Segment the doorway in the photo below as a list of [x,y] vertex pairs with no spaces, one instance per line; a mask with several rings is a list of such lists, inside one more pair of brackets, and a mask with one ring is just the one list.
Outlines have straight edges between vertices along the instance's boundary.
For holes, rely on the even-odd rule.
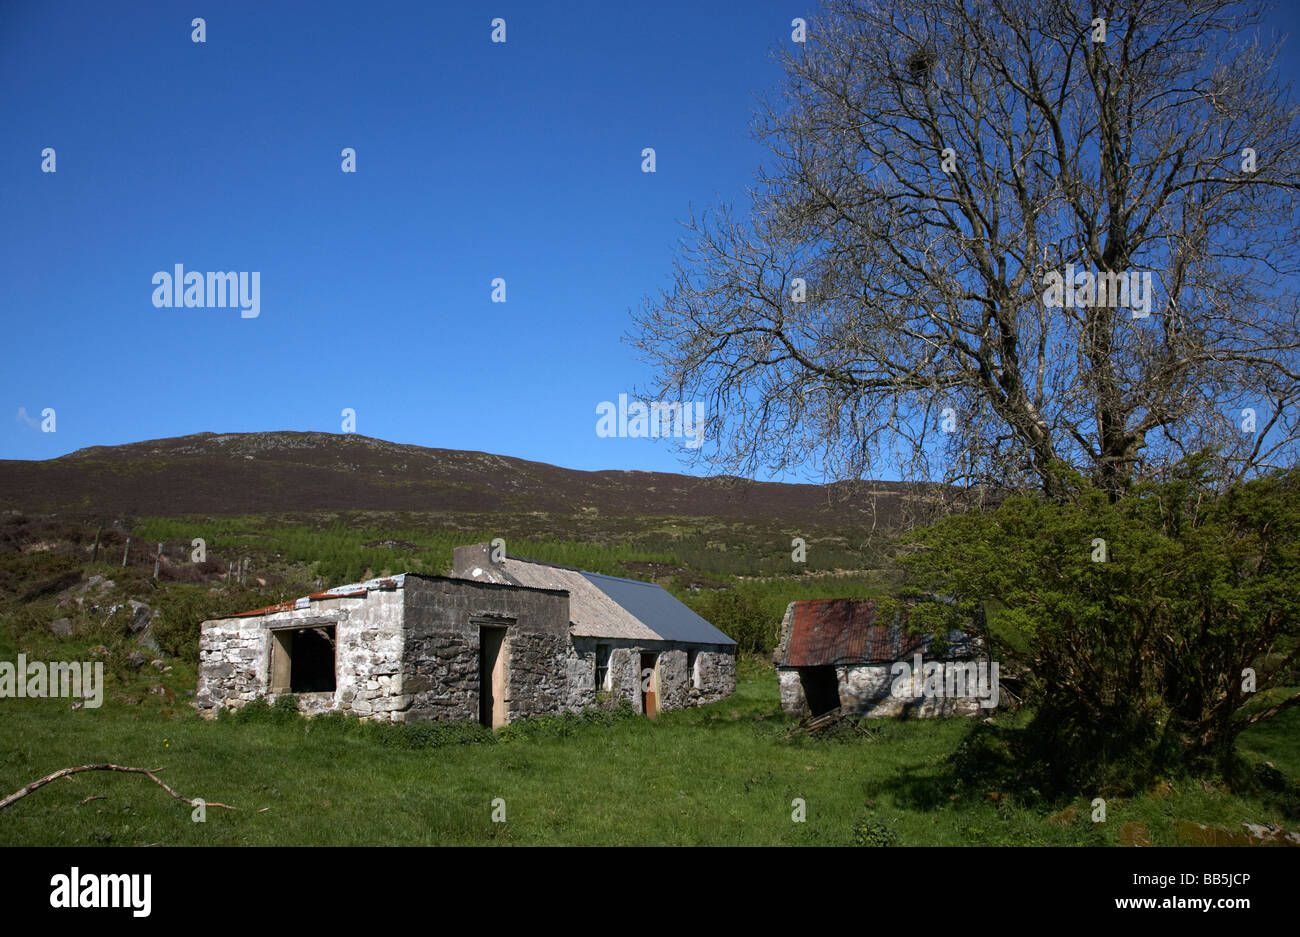
[[479,672],[480,676],[479,697],[479,721],[483,726],[494,729],[506,724],[508,715],[506,697],[507,628],[498,626],[480,626]]
[[841,706],[838,677],[835,666],[823,666],[802,667],[798,670],[801,683],[812,716],[818,716],[831,711]]
[[658,655],[654,653],[647,653],[643,652],[640,656],[640,671],[642,694],[643,712],[649,719],[654,719],[659,712]]

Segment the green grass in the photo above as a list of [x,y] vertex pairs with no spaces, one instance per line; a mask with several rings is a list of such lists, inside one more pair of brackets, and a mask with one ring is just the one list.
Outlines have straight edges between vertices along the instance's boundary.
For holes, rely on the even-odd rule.
[[[1179,819],[1238,829],[1243,821],[1300,826],[1300,711],[1293,710],[1242,735],[1239,748],[1247,763],[1273,762],[1284,779],[1237,794],[1212,781],[1172,779],[1142,797],[1108,800],[1106,824],[1089,822],[1091,795],[1079,791],[1072,822],[1048,820],[1071,802],[1028,802],[953,774],[953,757],[978,723],[964,720],[876,721],[870,739],[787,739],[792,719],[779,712],[775,677],[766,655],[742,656],[736,694],[720,703],[659,718],[557,717],[515,723],[492,738],[475,726],[387,726],[264,711],[205,723],[188,706],[195,682],[198,622],[306,593],[320,576],[329,584],[407,570],[444,573],[455,545],[505,536],[511,553],[617,575],[656,579],[752,651],[770,651],[785,605],[794,598],[876,595],[890,586],[879,574],[880,546],[831,532],[798,532],[809,540],[809,567],[791,568],[788,530],[706,519],[453,515],[321,514],[237,518],[144,520],[132,530],[138,541],[206,539],[210,556],[223,563],[249,555],[252,577],[266,577],[268,585],[152,581],[152,565],[88,564],[95,529],[58,528],[44,537],[77,545],[47,552],[10,552],[0,558],[0,659],[89,660],[93,649],[106,660],[106,699],[102,709],[70,711],[67,701],[0,699],[0,797],[62,767],[104,761],[141,767],[167,766],[162,777],[180,793],[239,806],[237,813],[209,808],[206,823],[191,823],[191,810],[142,777],[94,772],[55,782],[0,812],[0,844],[821,844],[1115,844],[1124,823],[1141,823],[1156,844],[1176,844]],[[135,639],[101,609],[133,597],[150,602],[166,671],[129,666]],[[114,580],[94,615],[55,605],[63,588],[94,572]],[[60,615],[75,619],[76,635],[56,638],[47,623]],[[491,822],[494,799],[505,800],[507,823]],[[794,799],[806,802],[806,823],[791,822]]]
[[[276,714],[207,722],[186,713],[168,716],[151,701],[131,706],[112,698],[99,710],[70,711],[65,700],[4,700],[5,731],[0,738],[0,793],[6,794],[58,768],[101,761],[144,767],[167,766],[161,777],[181,794],[239,806],[235,813],[209,807],[205,824],[191,822],[191,810],[142,777],[94,772],[54,782],[0,812],[0,844],[414,844],[841,845],[895,839],[900,845],[1031,844],[1114,844],[1122,823],[1141,822],[1157,844],[1172,844],[1178,818],[1231,826],[1246,820],[1296,827],[1296,816],[1273,802],[1235,795],[1199,781],[1176,782],[1158,795],[1108,803],[1107,823],[1092,824],[1084,798],[1076,821],[1062,826],[1046,818],[1066,804],[1027,806],[972,790],[954,799],[947,760],[973,726],[968,719],[876,723],[874,740],[785,739],[791,720],[778,711],[774,672],[753,658],[744,660],[735,696],[714,705],[665,714],[659,719],[554,717],[513,725],[493,741],[474,728],[438,729],[406,740],[406,728]],[[1296,785],[1300,712],[1294,711],[1242,739],[1247,758],[1269,757]],[[793,799],[807,802],[807,822],[791,822]],[[495,798],[505,800],[506,823],[491,822]]]

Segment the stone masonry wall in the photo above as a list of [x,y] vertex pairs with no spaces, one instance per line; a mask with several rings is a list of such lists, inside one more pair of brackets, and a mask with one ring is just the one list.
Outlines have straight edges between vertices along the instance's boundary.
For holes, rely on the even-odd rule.
[[[640,656],[642,652],[658,654],[658,676],[661,710],[671,710],[712,702],[730,695],[735,689],[735,655],[733,647],[716,645],[681,645],[672,643],[586,637],[575,637],[569,649],[567,666],[568,684],[566,708],[572,711],[595,705],[598,692],[605,692],[610,700],[627,700],[640,712],[642,707]],[[597,644],[610,646],[609,689],[595,686]],[[697,650],[698,688],[691,686],[688,670],[689,650]]]
[[506,625],[507,718],[511,721],[519,717],[562,711],[566,698],[568,642],[568,593],[500,586],[473,580],[407,576],[406,583],[406,636],[404,688],[413,699],[406,719],[477,720],[479,715],[479,642],[481,625]]
[[264,616],[206,621],[202,623],[199,644],[199,670],[195,704],[203,715],[212,717],[217,709],[224,707],[236,708],[269,690],[267,676],[269,655]]
[[411,701],[404,691],[401,667],[403,642],[402,623],[402,589],[370,591],[365,597],[344,597],[314,601],[304,608],[247,617],[204,622],[201,627],[199,683],[195,701],[201,713],[212,714],[221,707],[237,708],[262,695],[272,702],[278,697],[271,692],[273,629],[334,626],[336,647],[336,691],[298,694],[299,708],[307,714],[336,710],[351,711],[364,718],[401,721]]
[[[894,697],[891,692],[895,677],[891,672],[891,664],[843,665],[835,667],[841,704],[844,711],[868,717],[890,717],[895,716],[922,717],[991,714],[992,710],[981,709],[979,699],[972,697]],[[782,667],[777,670],[782,711],[806,716],[810,712],[797,668]],[[945,686],[949,667],[964,666],[965,662],[940,661],[940,680]]]
[[[506,625],[506,718],[576,710],[596,704],[595,657],[597,643],[611,645],[609,697],[642,708],[640,653],[657,653],[660,705],[665,711],[710,702],[729,696],[735,689],[735,647],[570,637],[568,595],[563,592],[502,586],[471,580],[408,575],[401,589],[373,589],[365,595],[314,600],[303,608],[246,617],[204,622],[201,629],[199,681],[195,704],[206,717],[223,707],[237,708],[262,695],[272,702],[274,629],[333,626],[336,645],[336,691],[297,694],[300,709],[309,715],[339,709],[366,719],[402,722],[421,719],[477,720],[479,713],[479,647],[480,625]],[[698,687],[692,687],[687,668],[688,650],[696,650]]]

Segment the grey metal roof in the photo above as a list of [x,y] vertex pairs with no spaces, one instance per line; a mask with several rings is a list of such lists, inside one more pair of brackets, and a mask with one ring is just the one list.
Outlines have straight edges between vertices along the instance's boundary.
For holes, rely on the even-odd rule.
[[584,571],[573,567],[507,555],[492,563],[490,544],[480,543],[456,548],[453,555],[453,576],[477,581],[567,591],[570,597],[570,625],[573,636],[695,644],[732,645],[736,643],[657,584]]
[[657,584],[581,571],[581,576],[659,635],[662,640],[689,643],[732,645],[737,643],[708,622]]

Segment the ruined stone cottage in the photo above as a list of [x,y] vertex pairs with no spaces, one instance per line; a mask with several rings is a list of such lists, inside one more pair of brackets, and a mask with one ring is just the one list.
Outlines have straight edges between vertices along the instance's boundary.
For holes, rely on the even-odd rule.
[[951,631],[941,654],[932,635],[908,634],[898,613],[883,621],[876,603],[869,600],[833,599],[790,602],[782,622],[780,642],[774,656],[783,711],[815,717],[835,710],[868,717],[969,715],[988,714],[998,703],[998,664],[986,660],[978,640],[966,631]]
[[521,717],[578,710],[602,700],[627,700],[645,715],[719,700],[735,691],[735,642],[656,585],[507,556],[493,564],[487,543],[456,549],[452,576],[404,574],[338,587],[274,606],[202,623],[197,707],[208,716],[223,707],[238,707],[255,698],[295,693],[301,710],[309,714],[340,710],[369,719],[402,722],[426,719],[475,720],[494,728]]

